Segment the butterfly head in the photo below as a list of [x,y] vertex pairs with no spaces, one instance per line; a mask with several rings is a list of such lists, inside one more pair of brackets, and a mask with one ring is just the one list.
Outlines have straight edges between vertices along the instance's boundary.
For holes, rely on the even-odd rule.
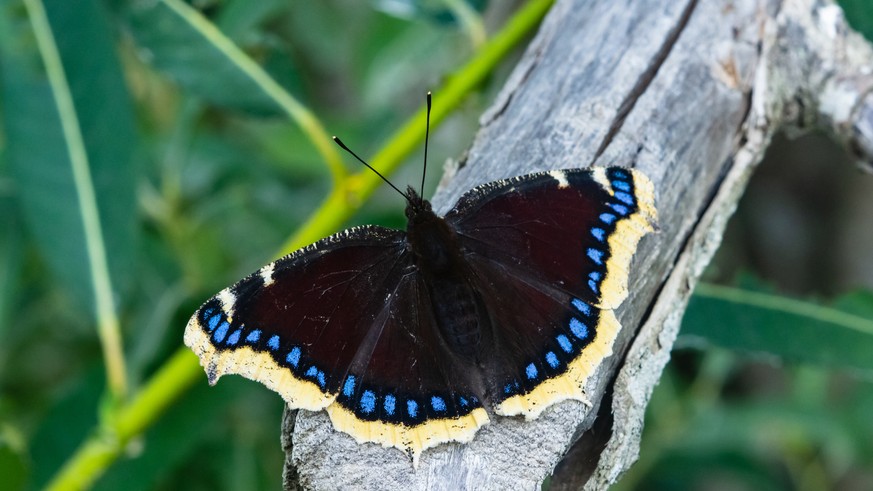
[[408,186],[405,195],[407,201],[407,205],[405,213],[407,218],[410,222],[414,221],[416,216],[423,214],[432,214],[432,207],[430,203],[419,195],[412,186]]

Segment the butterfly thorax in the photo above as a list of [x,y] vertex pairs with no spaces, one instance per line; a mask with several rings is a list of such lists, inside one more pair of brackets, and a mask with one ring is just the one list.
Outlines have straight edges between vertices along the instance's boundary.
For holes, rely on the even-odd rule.
[[408,189],[410,200],[405,212],[408,219],[407,232],[408,240],[430,301],[441,337],[455,354],[471,361],[476,361],[482,336],[483,324],[488,318],[478,294],[471,283],[471,276],[455,232],[445,220],[434,213],[429,202],[419,197],[414,190]]

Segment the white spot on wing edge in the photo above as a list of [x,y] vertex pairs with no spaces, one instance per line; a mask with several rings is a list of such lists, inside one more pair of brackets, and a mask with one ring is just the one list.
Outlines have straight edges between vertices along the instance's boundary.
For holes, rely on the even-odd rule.
[[606,174],[606,168],[602,167],[592,167],[592,177],[605,191],[611,195],[615,194],[614,193],[612,186]]
[[556,180],[558,184],[559,189],[563,189],[569,187],[569,183],[566,176],[565,172],[560,170],[554,170],[547,173]]
[[222,305],[222,309],[229,318],[232,318],[234,311],[234,306],[236,298],[228,287],[220,292],[217,296]]
[[260,275],[263,280],[265,286],[271,286],[274,282],[273,276],[274,267],[274,263],[270,263],[260,269]]

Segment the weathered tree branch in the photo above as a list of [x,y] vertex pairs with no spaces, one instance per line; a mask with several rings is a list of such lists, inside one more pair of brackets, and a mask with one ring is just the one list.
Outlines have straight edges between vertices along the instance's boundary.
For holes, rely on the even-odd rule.
[[585,387],[595,404],[593,409],[571,400],[554,406],[533,422],[496,417],[467,445],[452,444],[425,451],[417,472],[398,450],[354,443],[351,437],[333,431],[325,413],[302,412],[285,418],[283,441],[287,449],[286,488],[323,489],[537,489],[566,454],[551,483],[555,489],[602,489],[615,482],[637,457],[645,407],[666,363],[691,291],[718,246],[726,224],[750,176],[776,131],[822,127],[846,144],[861,164],[873,170],[873,49],[846,25],[839,7],[826,0],[688,0],[684,2],[591,0],[561,0],[555,5],[491,109],[481,119],[481,128],[468,155],[432,202],[445,212],[465,190],[481,183],[540,170],[607,165],[635,166],[655,182],[661,233],[643,239],[631,270],[631,296],[617,311],[622,326],[615,352]]

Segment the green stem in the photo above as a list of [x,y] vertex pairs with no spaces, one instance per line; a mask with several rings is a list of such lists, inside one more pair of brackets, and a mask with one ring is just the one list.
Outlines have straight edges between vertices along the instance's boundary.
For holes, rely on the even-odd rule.
[[295,121],[313,144],[330,170],[335,183],[342,181],[346,174],[342,159],[333,142],[317,118],[280,85],[259,65],[198,11],[180,0],[162,0],[164,4],[188,23],[238,66],[241,71],[247,75]]
[[25,4],[41,56],[44,62],[47,76],[57,108],[74,180],[83,227],[92,285],[94,291],[96,316],[99,335],[105,360],[110,393],[116,402],[123,400],[127,392],[127,379],[118,318],[113,304],[112,289],[96,195],[90,170],[90,165],[73,98],[45,9],[40,0],[25,0]]
[[746,305],[821,321],[822,323],[837,325],[865,334],[873,334],[873,323],[870,319],[813,303],[776,295],[733,287],[717,285],[708,283],[699,283],[693,294],[697,296],[715,298],[739,305]]
[[85,489],[90,487],[120,455],[129,441],[141,433],[149,426],[179,397],[203,375],[196,356],[185,347],[175,353],[131,400],[128,404],[124,405],[116,415],[89,437],[46,487],[46,490],[56,491]]
[[[121,407],[117,417],[105,424],[81,445],[47,487],[51,490],[76,490],[88,487],[117,459],[127,442],[150,426],[202,373],[196,358],[188,349],[182,348],[172,357],[134,398],[129,404]],[[448,80],[445,86],[438,91],[443,99],[433,107],[432,120],[435,124],[444,119],[452,108],[483,79],[502,57],[528,33],[536,27],[554,0],[532,0],[522,8],[492,40],[486,44],[475,58]],[[284,247],[294,249],[330,233],[340,226],[360,205],[357,201],[364,199],[371,194],[380,181],[371,173],[362,173],[337,181],[342,186],[336,186],[326,200],[305,225]],[[397,132],[372,162],[377,168],[387,171],[395,169],[403,158],[423,140],[425,116],[423,109]]]
[[480,15],[468,4],[466,0],[442,0],[457,19],[469,37],[473,47],[477,48],[485,42],[486,38],[486,32]]
[[[502,30],[486,43],[473,59],[449,78],[443,87],[434,90],[431,124],[435,128],[490,73],[500,60],[537,25],[552,5],[553,0],[530,0],[507,23]],[[380,178],[370,171],[364,169],[350,177],[345,186],[336,186],[328,197],[303,225],[283,245],[279,253],[284,255],[334,232],[355,213],[382,182]],[[426,112],[423,106],[407,123],[393,134],[386,145],[368,162],[385,176],[394,171],[402,162],[424,140]]]

